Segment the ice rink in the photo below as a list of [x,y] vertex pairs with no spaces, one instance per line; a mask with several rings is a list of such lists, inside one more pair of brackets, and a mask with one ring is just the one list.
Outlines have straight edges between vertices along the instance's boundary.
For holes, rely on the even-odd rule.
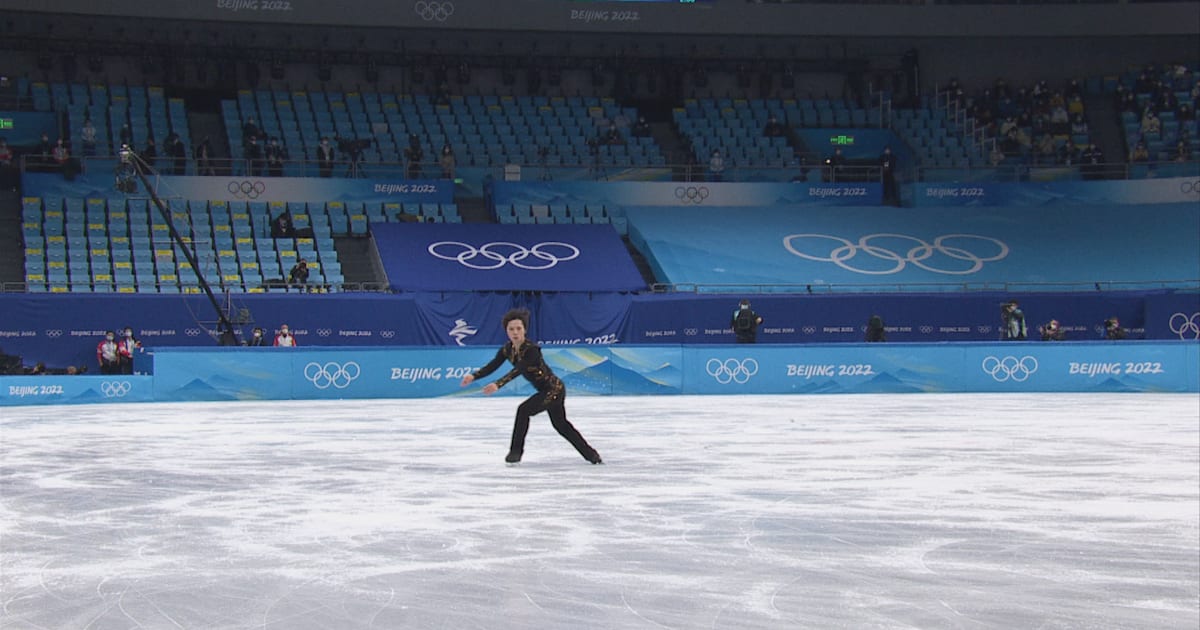
[[554,433],[545,414],[534,417],[523,464],[503,465],[517,399],[472,397],[425,400],[161,404],[0,408],[0,627],[7,629],[494,629],[1095,628],[1196,629],[1200,623],[1200,396],[1119,394],[905,395],[714,397],[568,397],[568,417],[605,458],[604,466],[590,466]]

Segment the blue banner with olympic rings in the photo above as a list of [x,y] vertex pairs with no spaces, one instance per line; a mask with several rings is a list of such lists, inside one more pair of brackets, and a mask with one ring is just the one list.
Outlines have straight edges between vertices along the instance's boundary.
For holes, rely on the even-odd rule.
[[616,231],[611,225],[516,225],[400,223],[372,225],[372,232],[391,286],[395,289],[413,291],[495,290],[502,291],[629,291],[645,288],[645,283]]

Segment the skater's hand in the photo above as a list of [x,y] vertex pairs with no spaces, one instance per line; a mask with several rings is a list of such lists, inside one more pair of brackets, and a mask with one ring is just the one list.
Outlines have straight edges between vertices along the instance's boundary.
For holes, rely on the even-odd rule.
[[499,388],[495,383],[490,383],[484,387],[482,391],[486,395],[491,395],[497,392]]
[[475,379],[473,375],[467,373],[462,379],[460,383],[460,387],[465,387],[471,384]]

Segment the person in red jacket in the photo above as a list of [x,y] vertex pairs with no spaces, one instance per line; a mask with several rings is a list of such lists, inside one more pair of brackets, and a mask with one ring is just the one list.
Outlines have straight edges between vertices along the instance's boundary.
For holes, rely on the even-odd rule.
[[121,339],[117,340],[120,369],[120,373],[125,374],[134,374],[134,355],[137,350],[141,348],[141,342],[134,337],[132,328],[126,326],[123,330]]
[[282,324],[274,340],[274,346],[279,347],[295,347],[298,345],[295,337],[290,332],[287,324]]
[[119,374],[121,368],[118,344],[115,340],[115,331],[107,331],[104,338],[97,346],[97,358],[101,374]]
[[548,412],[552,425],[585,459],[593,464],[603,464],[602,459],[596,450],[592,448],[566,417],[564,401],[566,392],[565,385],[551,370],[543,358],[540,347],[526,338],[530,313],[523,309],[514,309],[507,312],[501,320],[510,341],[500,348],[494,358],[485,366],[463,377],[460,385],[466,387],[479,378],[486,377],[495,371],[507,360],[514,366],[509,372],[494,382],[487,384],[482,390],[485,395],[491,395],[518,376],[522,376],[534,386],[536,393],[520,404],[517,410],[509,451],[504,461],[511,464],[519,462],[522,458],[525,440],[531,417],[543,411]]

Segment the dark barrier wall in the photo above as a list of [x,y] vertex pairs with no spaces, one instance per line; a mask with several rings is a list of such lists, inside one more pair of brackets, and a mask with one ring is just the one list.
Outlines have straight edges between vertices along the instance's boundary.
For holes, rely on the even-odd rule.
[[698,0],[694,3],[662,2],[580,2],[566,0],[356,0],[352,11],[347,3],[310,0],[108,0],[8,0],[8,10],[240,22],[450,29],[701,34],[972,37],[979,36],[1137,36],[1197,33],[1197,9],[1193,2],[1087,4],[1086,9],[1066,4],[1044,5],[935,5],[807,3],[787,4],[760,4],[737,0]]
[[[488,293],[353,294],[335,295],[254,294],[235,297],[224,304],[242,336],[260,325],[272,339],[279,324],[287,323],[303,346],[496,346],[506,341],[499,322],[506,309],[524,306],[532,310],[531,337],[549,345],[635,345],[659,343],[733,344],[730,317],[741,295],[639,295],[615,293]],[[1031,338],[1037,338],[1037,326],[1053,318],[1060,320],[1070,341],[1096,340],[1102,337],[1101,322],[1115,315],[1134,339],[1200,340],[1200,294],[1160,292],[1107,294],[891,294],[747,296],[765,320],[758,341],[785,344],[862,341],[866,321],[873,313],[883,316],[891,342],[996,341],[1001,301],[1018,298],[1025,312]],[[0,351],[22,356],[26,365],[41,361],[54,368],[80,364],[96,370],[95,349],[105,331],[130,326],[146,347],[216,345],[216,318],[208,301],[201,295],[0,295]]]

